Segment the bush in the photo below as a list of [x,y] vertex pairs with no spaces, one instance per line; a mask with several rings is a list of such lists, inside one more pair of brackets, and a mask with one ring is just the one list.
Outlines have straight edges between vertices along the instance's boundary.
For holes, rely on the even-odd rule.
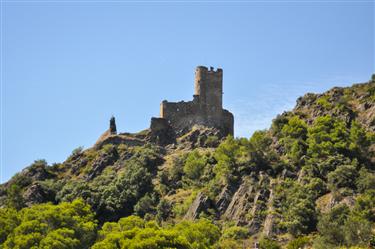
[[319,117],[315,120],[312,126],[308,128],[307,140],[308,148],[307,152],[310,157],[317,158],[326,158],[327,156],[334,155],[338,153],[344,154],[344,155],[348,153],[350,143],[349,138],[349,133],[344,122],[327,115]]
[[220,141],[218,137],[216,136],[208,136],[205,142],[205,146],[210,147],[215,147],[219,145]]
[[302,236],[304,237],[299,237],[289,242],[286,248],[289,249],[301,249],[310,244],[310,238],[306,236]]
[[259,242],[259,248],[262,249],[281,249],[281,248],[278,244],[278,243],[273,240],[272,240],[268,238],[262,238]]
[[238,240],[247,238],[249,236],[249,232],[248,229],[242,227],[234,226],[232,227],[230,227],[224,230],[223,233],[222,238],[225,239],[233,239]]
[[17,209],[15,210],[19,210],[26,206],[25,205],[24,199],[22,195],[22,190],[20,186],[16,184],[12,184],[7,190],[7,199],[6,203],[7,207]]
[[134,216],[124,218],[120,219],[117,223],[113,222],[105,223],[97,241],[92,247],[93,249],[112,248],[137,248],[141,249],[158,248],[168,248],[191,249],[210,248],[219,238],[220,233],[218,228],[207,220],[201,220],[194,222],[188,221],[184,221],[177,225],[166,228],[160,227],[153,222],[148,224],[138,217]]
[[345,205],[340,205],[335,207],[328,213],[323,215],[319,220],[317,227],[319,233],[323,238],[326,243],[334,245],[341,245],[345,243],[345,235],[343,231],[343,227],[348,217],[350,212],[349,208]]
[[8,231],[9,233],[4,243],[2,248],[6,249],[11,248],[27,249],[32,248],[67,248],[76,249],[89,248],[90,244],[94,241],[96,234],[96,222],[89,206],[85,204],[82,200],[76,200],[71,203],[62,203],[58,205],[46,204],[35,205],[29,208],[25,208],[18,212],[18,223],[16,220],[13,225]]
[[156,218],[158,222],[165,221],[169,216],[171,212],[171,204],[165,199],[161,199],[158,205],[157,206],[156,210],[157,214]]
[[328,183],[332,191],[333,190],[337,190],[337,189],[346,187],[351,189],[355,188],[355,183],[358,176],[358,172],[355,166],[351,165],[343,165],[338,167],[337,167],[335,171],[329,173],[327,179],[328,177]]
[[189,154],[186,160],[185,164],[183,168],[183,172],[184,172],[186,176],[192,180],[199,180],[199,179],[203,174],[203,172],[207,162],[207,158],[199,153],[196,149],[190,153]]
[[359,172],[359,176],[356,181],[356,184],[358,191],[362,193],[366,191],[367,190],[375,190],[375,173],[366,169],[367,168],[361,168],[361,169]]

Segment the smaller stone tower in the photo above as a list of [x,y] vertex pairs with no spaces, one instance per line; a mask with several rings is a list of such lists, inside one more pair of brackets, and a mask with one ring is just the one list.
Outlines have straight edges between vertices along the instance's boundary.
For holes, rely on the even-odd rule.
[[111,135],[113,135],[117,134],[116,124],[115,122],[115,118],[113,115],[110,120],[110,125],[109,130]]

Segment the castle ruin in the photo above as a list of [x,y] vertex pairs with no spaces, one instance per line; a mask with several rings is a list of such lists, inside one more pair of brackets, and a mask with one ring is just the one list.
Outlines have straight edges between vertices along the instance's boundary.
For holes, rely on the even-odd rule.
[[215,135],[222,137],[229,135],[233,135],[233,131],[234,119],[233,114],[223,108],[222,104],[223,86],[223,69],[218,69],[215,71],[212,67],[209,69],[203,66],[197,66],[195,74],[195,89],[192,101],[169,102],[165,100],[161,103],[160,110],[160,117],[156,118],[152,117],[150,127],[146,133],[117,133],[115,118],[112,116],[109,123],[109,129],[102,134],[94,145],[95,148],[100,148],[106,144],[126,144],[130,146],[139,146],[148,142],[152,142],[161,145],[175,144],[177,138],[189,132],[196,125],[200,125],[217,129]]
[[233,131],[234,119],[233,114],[223,108],[222,102],[223,90],[223,70],[219,68],[215,71],[213,67],[208,68],[203,66],[197,66],[195,73],[195,79],[193,101],[169,102],[165,100],[161,103],[160,110],[160,117],[167,120],[168,122],[176,132],[176,133],[181,134],[190,129],[195,125],[202,125],[204,126],[218,128],[223,135],[233,135]]

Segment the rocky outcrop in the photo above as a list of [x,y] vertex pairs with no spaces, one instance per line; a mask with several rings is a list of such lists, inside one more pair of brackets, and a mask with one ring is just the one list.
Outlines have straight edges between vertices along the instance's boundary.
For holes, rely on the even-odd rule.
[[30,206],[36,204],[48,202],[54,202],[55,198],[55,193],[49,189],[43,187],[40,183],[36,182],[29,186],[23,194],[23,198],[26,206]]
[[109,150],[101,154],[100,155],[98,158],[96,158],[92,164],[92,169],[88,174],[87,176],[87,180],[91,180],[101,173],[104,169],[106,167],[110,165],[112,165],[118,160],[119,156],[117,151],[115,147],[111,147]]
[[182,147],[189,148],[187,149],[192,149],[202,147],[217,147],[222,139],[224,138],[219,129],[199,125],[195,125],[192,129],[182,136],[177,139],[178,144]]
[[273,236],[275,231],[274,232],[275,214],[275,210],[273,202],[274,200],[274,190],[277,183],[276,179],[272,179],[270,185],[270,190],[269,197],[267,203],[267,215],[264,222],[263,229],[263,234],[268,237]]
[[256,192],[255,187],[252,181],[246,180],[244,183],[243,182],[233,196],[227,208],[224,213],[224,218],[228,220],[235,221],[237,225],[243,225],[249,222],[248,218],[246,215],[252,207],[254,200]]
[[71,169],[70,172],[75,175],[77,175],[79,174],[81,169],[83,168],[88,164],[89,160],[85,157],[83,153],[78,153],[78,154],[71,156],[65,163],[66,168]]
[[335,206],[343,204],[348,206],[349,208],[353,207],[355,201],[355,197],[353,196],[348,196],[344,197],[336,196],[332,193],[329,193],[322,196],[316,200],[316,205],[318,210],[319,209],[321,213],[326,213],[333,209]]
[[32,166],[25,169],[20,173],[23,177],[28,179],[32,181],[42,181],[53,177],[54,176],[47,168],[48,166],[42,163],[34,163]]
[[199,218],[200,213],[206,211],[209,207],[210,209],[210,202],[209,198],[202,193],[199,193],[189,208],[184,218],[184,219],[193,220]]
[[234,191],[235,191],[233,187],[226,185],[222,190],[215,204],[217,210],[219,214],[219,216],[223,215],[226,210],[231,202]]
[[268,179],[261,173],[259,180],[256,178],[245,178],[242,183],[234,194],[228,206],[223,215],[226,220],[234,221],[237,225],[248,226],[251,233],[255,233],[259,231],[265,218],[261,211],[265,209],[267,200],[268,200],[270,193],[268,187],[264,187],[264,185],[268,185]]
[[145,141],[134,136],[129,135],[125,134],[121,134],[117,135],[109,135],[102,139],[99,139],[94,146],[95,149],[101,149],[104,145],[109,144],[117,145],[122,144],[124,144],[128,146],[142,146],[146,144],[146,142]]
[[312,123],[317,117],[321,116],[328,115],[342,119],[348,124],[354,119],[360,122],[364,127],[370,131],[375,131],[375,105],[373,97],[375,92],[375,81],[374,76],[366,83],[356,84],[351,87],[335,87],[328,91],[322,94],[307,93],[302,97],[298,98],[297,103],[292,112],[295,113],[303,113],[305,118],[308,123]]

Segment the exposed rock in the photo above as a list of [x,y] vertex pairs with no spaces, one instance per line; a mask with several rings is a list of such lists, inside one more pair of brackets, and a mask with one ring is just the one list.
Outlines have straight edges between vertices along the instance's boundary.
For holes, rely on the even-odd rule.
[[318,94],[308,93],[303,96],[298,98],[296,102],[296,109],[299,109],[306,106],[307,107],[313,106],[312,105],[316,99]]
[[130,146],[142,146],[146,144],[147,143],[143,140],[126,134],[110,135],[107,135],[103,134],[98,140],[94,146],[95,149],[101,149],[104,145],[109,144],[117,145],[122,144],[124,144]]
[[219,215],[222,215],[225,211],[231,202],[232,197],[234,192],[233,188],[226,185],[222,190],[220,194],[219,195],[218,199],[215,204],[216,208],[219,213]]
[[81,156],[73,158],[70,162],[66,162],[66,166],[69,168],[71,168],[71,173],[76,175],[77,174],[80,172],[80,168],[81,169],[87,165],[88,161],[89,160],[85,157],[81,155]]
[[48,179],[54,176],[46,169],[46,166],[42,165],[34,165],[32,166],[27,168],[23,170],[22,170],[21,174],[25,177],[26,177],[32,180],[33,181],[40,181]]
[[[249,178],[245,179],[234,194],[229,204],[222,217],[227,220],[234,221],[236,225],[247,226],[251,235],[260,232],[265,218],[263,210],[267,209],[267,202],[269,203],[270,192],[269,189],[269,181],[264,174],[260,173],[259,181],[257,178]],[[271,229],[271,223],[268,228]]]
[[324,195],[317,199],[316,203],[317,207],[322,213],[326,213],[330,211],[333,208],[338,205],[343,204],[347,205],[350,209],[351,208],[353,207],[355,202],[355,197],[353,196],[339,197],[335,196],[333,193],[329,193],[325,195]]
[[40,203],[43,203],[51,201],[53,202],[55,198],[55,193],[50,190],[44,188],[37,182],[29,186],[23,194],[23,198],[25,202],[26,205],[29,206]]
[[87,179],[90,180],[91,180],[101,173],[104,169],[106,167],[115,163],[119,157],[118,153],[115,147],[111,147],[110,150],[102,154],[97,158],[95,160],[92,165],[92,169],[89,174],[88,172]]
[[243,183],[240,186],[233,196],[231,201],[228,206],[224,214],[224,218],[230,220],[235,221],[237,225],[242,224],[247,224],[248,222],[246,215],[251,208],[254,201],[255,195],[255,188],[254,183],[248,180]]
[[273,205],[274,197],[274,191],[276,184],[277,186],[277,182],[274,178],[272,181],[271,179],[269,198],[267,204],[267,215],[264,222],[263,229],[263,234],[268,237],[273,236],[275,232],[274,224],[275,216],[275,209]]
[[205,211],[211,206],[209,198],[206,196],[205,196],[200,192],[189,208],[184,218],[184,219],[193,220],[199,218],[200,213]]
[[[187,132],[182,136],[177,139],[178,144],[183,147],[190,149],[193,149],[199,147],[214,147],[218,146],[223,136],[219,130],[215,128],[202,126],[200,125],[195,125],[191,130]],[[216,139],[216,141],[212,141],[211,137]],[[211,139],[211,141],[208,140]]]
[[[249,224],[248,222],[249,232],[252,234],[259,232],[262,226],[262,224],[265,218],[262,214],[261,216],[261,211],[266,209],[266,203],[269,197],[270,193],[269,189],[265,188],[263,188],[257,192],[255,197],[254,200],[250,215],[251,218]],[[243,223],[244,226],[247,223]]]

